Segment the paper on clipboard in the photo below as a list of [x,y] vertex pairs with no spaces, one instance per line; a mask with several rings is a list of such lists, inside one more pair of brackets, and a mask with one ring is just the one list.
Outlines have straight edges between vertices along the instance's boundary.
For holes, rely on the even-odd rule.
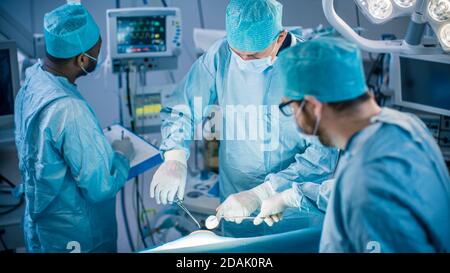
[[122,133],[124,138],[128,137],[132,143],[134,147],[136,153],[134,159],[130,163],[130,170],[128,179],[135,177],[144,172],[158,165],[163,161],[161,157],[158,149],[154,146],[150,144],[140,137],[123,127],[119,125],[113,125],[104,129],[104,133],[109,142],[112,143],[116,140],[120,140],[122,137]]

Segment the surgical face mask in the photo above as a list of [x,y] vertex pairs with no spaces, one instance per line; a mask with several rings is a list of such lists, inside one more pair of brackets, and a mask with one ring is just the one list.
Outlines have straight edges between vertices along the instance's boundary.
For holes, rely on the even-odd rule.
[[233,57],[236,61],[238,66],[242,71],[258,73],[262,73],[263,72],[270,67],[273,66],[274,60],[272,60],[272,56],[273,50],[269,57],[259,59],[249,60],[244,60],[237,54],[232,50],[231,49]]
[[[317,136],[318,131],[321,119],[321,116],[320,116],[316,118],[316,119],[313,131],[314,132],[310,135],[313,136]],[[303,100],[300,106],[297,111],[296,110],[295,116],[298,121],[299,117],[299,116],[302,112],[306,104],[306,100]],[[305,132],[303,128],[301,128],[297,123],[297,129],[299,132],[300,133],[305,135],[309,135],[309,134]]]
[[101,50],[98,58],[95,58],[90,55],[86,53],[83,53],[83,56],[84,55],[90,59],[95,62],[95,66],[91,66],[87,68],[87,69],[80,65],[80,67],[84,73],[89,74],[97,73],[100,69],[99,68],[103,66],[104,60],[103,55]]

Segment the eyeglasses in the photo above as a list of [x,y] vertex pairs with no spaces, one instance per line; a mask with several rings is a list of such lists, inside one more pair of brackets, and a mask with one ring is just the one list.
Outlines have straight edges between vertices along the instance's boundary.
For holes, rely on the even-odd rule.
[[86,53],[83,53],[83,55],[84,55],[90,59],[96,62],[98,62],[98,58],[95,58],[90,55]]
[[279,109],[284,116],[288,117],[294,115],[293,110],[291,106],[291,104],[295,102],[299,104],[300,104],[300,109],[301,111],[306,103],[306,101],[304,100],[289,100],[289,101],[281,103],[279,106]]

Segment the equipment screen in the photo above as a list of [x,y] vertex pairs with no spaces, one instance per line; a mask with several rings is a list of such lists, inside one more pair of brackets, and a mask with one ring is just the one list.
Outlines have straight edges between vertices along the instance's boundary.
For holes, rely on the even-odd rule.
[[439,63],[427,61],[405,58],[400,58],[401,64],[402,96],[402,100],[406,102],[410,102],[446,110],[450,110],[450,64]]
[[0,72],[1,70],[0,77],[0,116],[7,115],[11,115],[14,113],[13,86],[11,71],[10,57],[9,50],[3,48],[0,52]]
[[159,52],[164,52],[167,50],[166,39],[166,16],[148,16],[144,17],[117,17],[117,50],[119,54],[136,53]]
[[161,110],[162,107],[161,102],[161,94],[143,94],[141,95],[136,95],[135,99],[136,107],[136,116],[140,117],[142,116],[155,114],[159,114]]

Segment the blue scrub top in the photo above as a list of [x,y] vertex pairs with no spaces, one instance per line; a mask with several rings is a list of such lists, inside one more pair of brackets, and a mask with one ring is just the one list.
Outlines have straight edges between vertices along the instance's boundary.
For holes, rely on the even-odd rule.
[[326,212],[320,248],[320,252],[450,252],[450,181],[449,174],[441,153],[434,139],[424,124],[415,116],[386,108],[372,120],[373,124],[355,135],[348,143],[346,151],[338,168],[335,185]]

